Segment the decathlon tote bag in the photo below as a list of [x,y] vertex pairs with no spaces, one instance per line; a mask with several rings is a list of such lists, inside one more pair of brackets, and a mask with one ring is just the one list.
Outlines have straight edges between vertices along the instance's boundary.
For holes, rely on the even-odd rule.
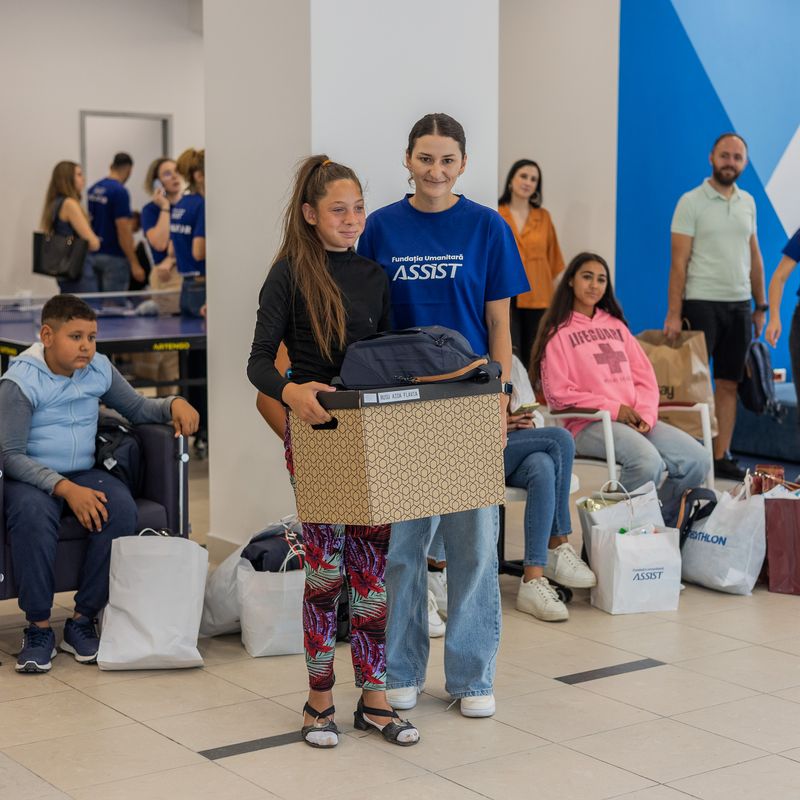
[[97,661],[101,670],[180,668],[203,666],[203,660],[197,648],[198,635],[203,606],[204,589],[208,567],[208,552],[196,543],[181,537],[158,535],[140,535],[117,538],[113,541],[110,562],[109,603],[105,609]]
[[591,591],[591,604],[611,614],[619,614],[677,610],[679,600],[681,568],[679,530],[647,524],[620,534],[617,529],[592,527],[592,567],[597,577],[597,585]]
[[719,591],[742,595],[750,595],[763,565],[766,551],[764,498],[770,496],[774,490],[762,495],[751,495],[743,488],[737,495],[722,493],[710,515],[693,523],[683,544],[682,551],[683,562],[682,573],[684,580]]

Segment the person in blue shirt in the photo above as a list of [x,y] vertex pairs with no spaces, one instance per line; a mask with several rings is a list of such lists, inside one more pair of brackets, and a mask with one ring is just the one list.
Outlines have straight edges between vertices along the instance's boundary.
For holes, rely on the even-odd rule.
[[[769,311],[769,322],[766,329],[765,338],[775,348],[782,332],[780,309],[784,286],[792,272],[800,261],[800,229],[798,229],[786,244],[782,251],[782,257],[770,281],[768,293]],[[800,301],[794,311],[790,326],[789,345],[792,373],[799,405],[800,403]],[[800,299],[800,289],[797,293]]]
[[112,162],[108,176],[97,182],[88,191],[88,206],[93,231],[100,238],[100,248],[91,260],[100,291],[113,292],[127,291],[131,275],[138,281],[145,281],[146,274],[136,255],[133,235],[130,202],[130,196],[124,185],[130,176],[133,165],[132,157],[126,153],[117,153]]
[[[476,353],[485,353],[502,365],[504,381],[510,378],[512,350],[508,299],[530,289],[511,230],[497,212],[452,191],[467,162],[465,136],[462,126],[447,114],[428,114],[413,125],[404,158],[415,192],[369,215],[357,252],[383,265],[390,280],[393,324],[395,328],[437,324],[456,329],[468,339]],[[443,537],[448,567],[448,623],[445,638],[446,690],[459,701],[463,716],[490,717],[495,711],[493,684],[501,621],[497,558],[498,512],[497,506],[393,524],[386,577],[388,598],[387,659],[389,698],[394,708],[412,708],[424,684],[429,650],[427,600],[427,551],[437,529]],[[503,421],[509,397],[500,399]]]
[[[94,663],[99,645],[94,619],[107,602],[111,545],[114,538],[137,532],[137,506],[127,486],[112,474],[95,468],[95,440],[100,402],[120,412],[133,423],[172,421],[177,435],[189,435],[197,429],[198,413],[181,397],[146,399],[129,385],[105,355],[96,352],[97,321],[95,313],[82,299],[68,293],[52,297],[43,307],[40,340],[14,359],[0,381],[0,448],[4,461],[5,479],[3,491],[4,513],[19,592],[19,603],[28,623],[16,665],[17,672],[45,672],[50,669],[57,639],[49,623],[54,594],[58,535],[63,516],[72,516],[89,534],[72,620],[66,622],[61,647],[82,663]],[[4,572],[2,561],[4,553],[0,552],[0,575]]]
[[170,236],[171,208],[180,201],[183,191],[183,183],[177,169],[176,162],[170,158],[160,157],[152,162],[148,170],[144,186],[147,193],[152,195],[152,199],[141,209],[141,228],[146,240],[154,267],[160,267],[159,273],[162,278],[167,278],[175,263],[174,258],[169,258],[168,251]]
[[[205,210],[204,151],[189,148],[180,155],[176,163],[178,172],[188,184],[188,190],[172,208],[170,216],[170,254],[174,256],[178,271],[183,279],[180,298],[181,313],[188,316],[206,316]],[[194,443],[196,453],[201,457],[207,455],[208,448],[207,429],[207,387],[204,385],[189,387],[188,395],[190,402],[199,410],[201,419],[199,431]],[[206,350],[190,350],[188,357],[188,372],[190,378],[207,378]]]

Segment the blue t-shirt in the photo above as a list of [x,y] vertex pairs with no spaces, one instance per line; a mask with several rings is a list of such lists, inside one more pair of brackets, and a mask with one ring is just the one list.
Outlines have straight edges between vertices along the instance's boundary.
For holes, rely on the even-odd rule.
[[463,196],[448,210],[434,213],[420,212],[410,205],[408,194],[404,199],[370,214],[358,245],[358,254],[382,264],[390,279],[393,326],[397,328],[433,325],[440,325],[457,330],[468,339],[476,354],[488,353],[488,335],[485,319],[486,302],[513,297],[530,289],[511,229],[496,211],[473,202]]
[[120,182],[113,178],[107,177],[97,182],[89,189],[88,198],[88,207],[93,231],[100,239],[99,253],[118,256],[125,256],[119,244],[116,227],[116,220],[122,218],[130,218],[131,214],[129,193]]
[[192,239],[205,235],[205,202],[201,194],[185,194],[178,203],[172,207],[170,222],[170,237],[173,244],[178,271],[183,274],[196,274],[205,275],[205,260],[199,261],[192,256]]
[[[800,263],[800,229],[798,229],[783,248],[782,253],[797,263]],[[797,295],[800,296],[800,289],[798,289]]]
[[[142,231],[145,237],[148,231],[156,226],[159,220],[161,209],[155,203],[151,201],[144,206],[141,211],[141,218],[140,222]],[[167,255],[167,250],[157,250],[147,239],[147,244],[150,250],[152,256],[153,264],[156,265],[162,262]]]

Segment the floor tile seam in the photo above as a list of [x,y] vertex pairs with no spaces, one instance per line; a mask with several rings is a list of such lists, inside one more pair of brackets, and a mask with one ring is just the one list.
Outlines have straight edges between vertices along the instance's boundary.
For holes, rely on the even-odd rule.
[[[774,756],[780,757],[779,754],[766,752],[764,755],[742,761],[738,761],[733,764],[720,767],[716,767],[686,776],[676,778],[662,784],[672,789],[686,793],[687,790],[678,788],[674,784],[680,781],[711,774],[718,771],[760,760]],[[702,797],[693,794],[689,794],[690,797]]]
[[488,800],[496,800],[490,795],[488,795],[474,788],[467,787],[450,778],[440,774],[433,772],[431,774],[435,775],[441,779],[446,781],[449,783],[464,789],[473,793]]
[[210,761],[207,763],[212,763],[229,773],[247,782],[258,789],[280,800],[291,800],[287,796],[280,794],[275,789],[269,789],[259,784],[242,774],[230,768],[226,764],[219,761]]
[[[556,681],[558,676],[547,675],[522,666],[516,662],[512,662],[498,656],[497,661],[512,666],[523,669],[543,678]],[[626,661],[615,664],[610,664],[598,667],[594,667],[588,670],[580,670],[583,672],[593,671],[597,669],[603,669],[616,667],[626,663],[631,663],[631,661]],[[644,660],[635,653],[628,653],[634,657],[632,661]],[[567,673],[570,674],[580,674],[578,673]],[[629,651],[621,651],[625,653]]]
[[[688,666],[684,666],[687,662],[694,659],[686,659],[681,662],[673,662],[670,666],[710,678],[717,680],[722,680],[699,670]],[[768,692],[731,680],[726,679],[721,682],[726,683],[755,692],[759,694],[768,694]],[[793,687],[784,687],[788,689]],[[730,652],[737,652],[735,651],[727,651]]]
[[[307,685],[306,687],[285,693],[266,696],[267,695],[260,695],[256,692],[252,692],[257,695],[261,699],[276,700],[277,698],[290,696],[291,695],[309,691]],[[337,681],[334,688],[334,693],[337,688],[355,686],[354,680],[344,683]],[[246,687],[238,687],[242,689]]]
[[75,732],[62,736],[58,736],[52,737],[14,744],[0,746],[0,753],[6,755],[16,761],[13,756],[9,751],[15,748],[53,742],[57,742],[63,739],[72,739],[80,735],[98,733],[109,730],[130,727],[137,724],[142,724],[135,721],[130,721],[118,724],[94,729]]
[[[751,640],[738,636],[732,635],[728,633],[722,633],[716,630],[705,628],[697,624],[693,624],[691,619],[683,623],[690,627],[730,638],[740,641],[746,642],[752,645],[758,645],[763,646],[768,641],[778,641],[779,638],[764,640],[755,642]],[[716,612],[706,615],[702,615],[699,619],[708,616],[714,616],[714,613],[730,613],[730,611],[724,612]],[[791,637],[779,637],[782,638],[794,638],[790,636]]]
[[0,710],[4,704],[8,702],[20,701],[37,697],[54,694],[60,694],[68,690],[74,688],[55,678],[54,679],[64,687],[62,688],[57,688],[47,691],[43,691],[39,693],[31,694],[16,698],[10,698],[6,700],[0,699]]
[[752,758],[747,758],[742,761],[737,763],[744,763],[764,756],[773,755],[773,753],[769,751],[754,745],[734,739],[728,735],[706,730],[695,725],[669,717],[670,721],[683,726],[724,739],[729,742],[740,745],[742,745],[758,751],[763,755],[755,756]]
[[[37,773],[29,767],[16,760],[6,754],[2,754],[7,756],[13,763],[31,775],[45,783],[54,790],[66,793],[63,789],[55,785],[47,779]],[[40,796],[30,798],[30,800],[41,800],[39,799],[45,795],[38,795]],[[9,799],[13,800],[13,798]]]
[[[771,640],[770,642],[766,642],[760,645],[761,646],[771,650],[774,652],[778,652],[786,655],[793,656],[796,658],[800,658],[798,654],[775,647],[774,645],[787,639],[783,638],[785,639]],[[787,637],[790,639],[796,638],[798,637]]]

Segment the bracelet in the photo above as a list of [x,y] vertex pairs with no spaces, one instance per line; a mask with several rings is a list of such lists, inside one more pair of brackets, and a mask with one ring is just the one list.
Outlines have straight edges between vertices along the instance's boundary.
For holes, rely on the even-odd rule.
[[769,307],[770,308],[768,304],[756,304],[754,310],[758,312],[765,312],[769,311]]
[[165,208],[167,209],[161,208],[160,211],[161,213],[165,212],[169,213],[171,210],[171,208]]

